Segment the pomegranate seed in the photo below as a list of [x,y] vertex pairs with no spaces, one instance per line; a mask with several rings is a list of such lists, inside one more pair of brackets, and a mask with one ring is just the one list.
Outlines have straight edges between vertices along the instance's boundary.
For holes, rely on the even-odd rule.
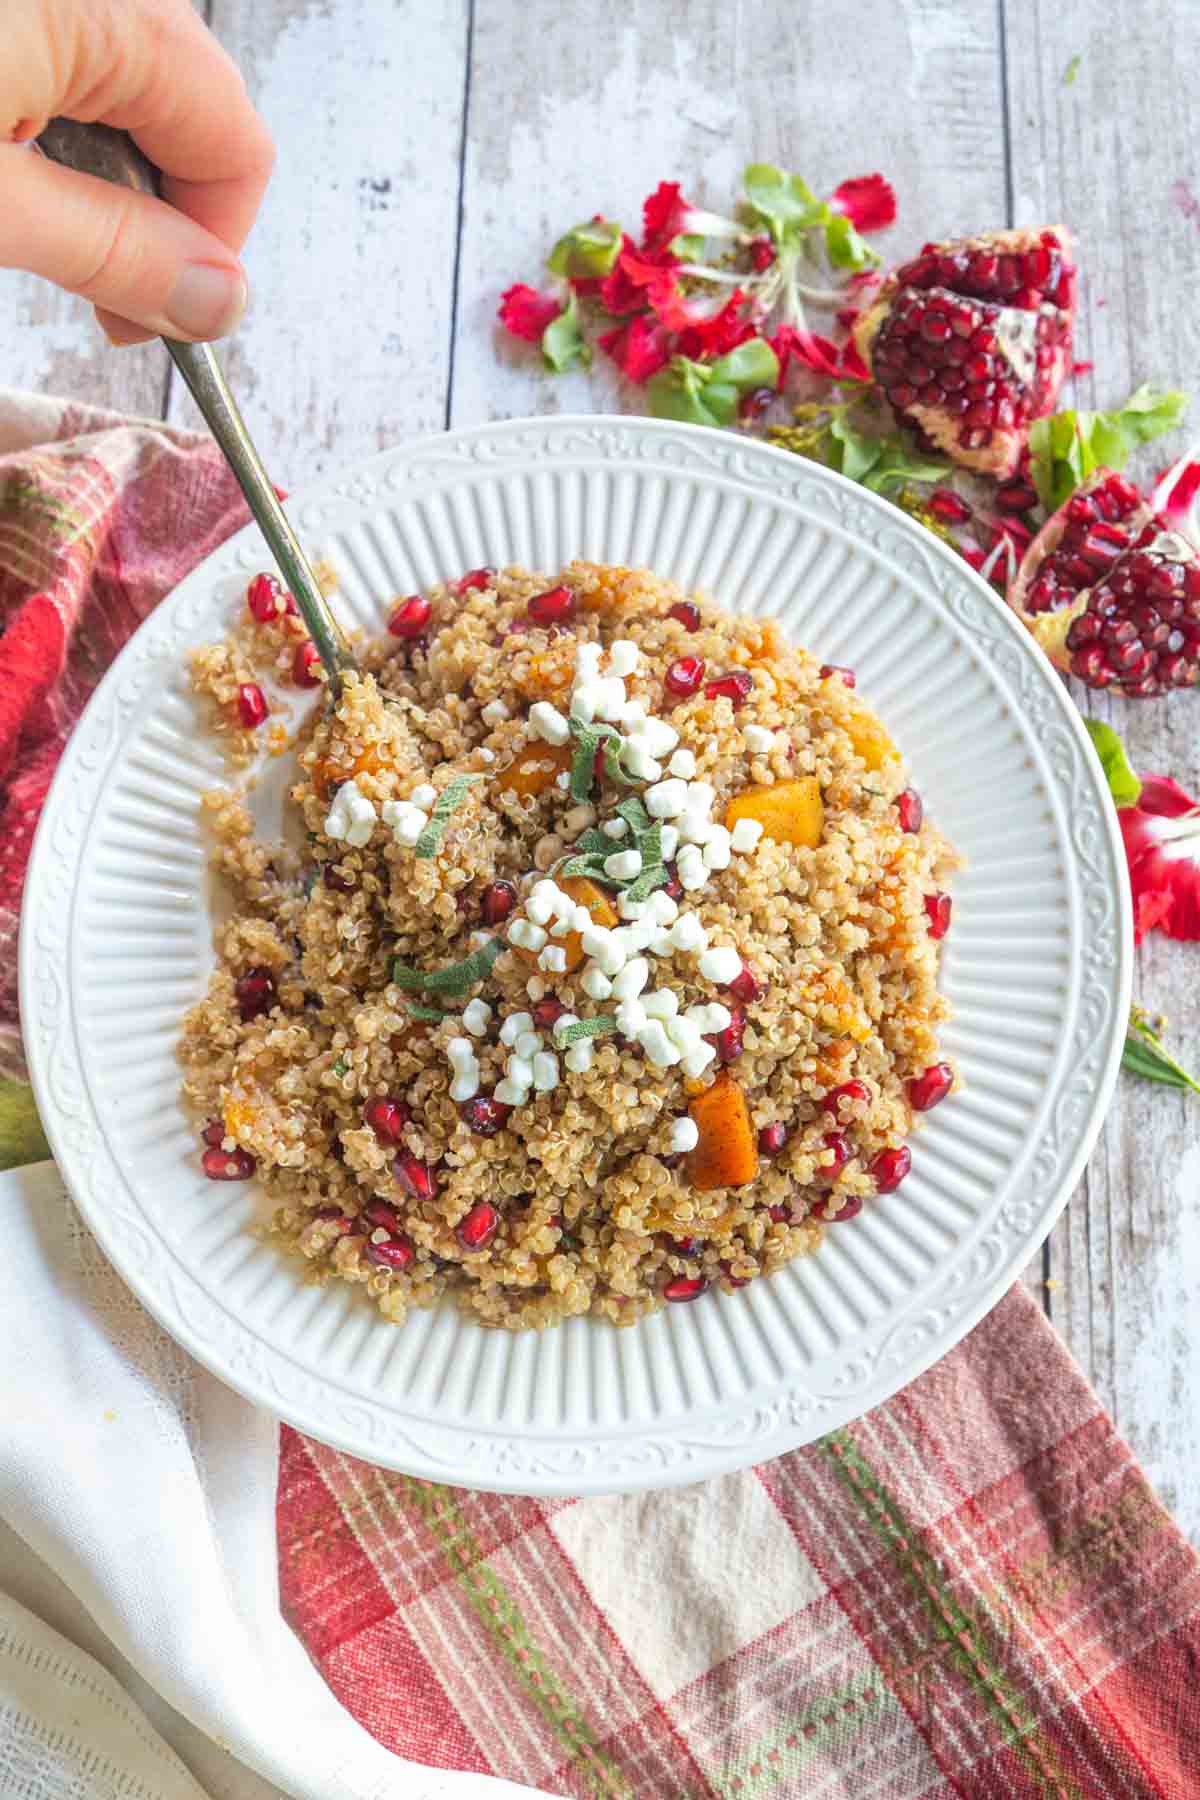
[[464,1249],[474,1252],[486,1248],[495,1236],[499,1223],[499,1214],[495,1206],[484,1200],[474,1205],[457,1226],[457,1236]]
[[201,1135],[204,1143],[209,1146],[219,1148],[227,1134],[226,1128],[223,1120],[214,1118],[208,1121],[203,1128]]
[[910,1171],[912,1161],[911,1152],[906,1144],[880,1151],[869,1166],[869,1172],[875,1179],[877,1192],[881,1194],[894,1191]]
[[393,1173],[400,1186],[412,1197],[420,1200],[431,1199],[436,1189],[436,1180],[433,1172],[427,1163],[423,1162],[410,1151],[404,1149],[393,1160]]
[[924,896],[924,903],[928,921],[928,934],[931,939],[939,940],[945,937],[951,923],[952,897],[942,891]]
[[701,616],[698,606],[690,601],[681,601],[671,606],[667,616],[679,623],[691,634],[700,628]]
[[759,1132],[757,1143],[760,1154],[765,1157],[775,1157],[784,1147],[790,1134],[787,1126],[779,1120],[763,1127]]
[[948,1064],[940,1063],[928,1067],[922,1074],[907,1083],[907,1092],[910,1105],[916,1111],[926,1111],[937,1105],[949,1092],[953,1083],[953,1073]]
[[345,1236],[360,1229],[357,1222],[348,1217],[337,1206],[329,1206],[317,1210],[313,1215],[313,1221],[325,1224],[335,1224],[338,1228],[338,1235]]
[[415,639],[424,633],[428,626],[432,615],[432,604],[425,596],[413,595],[402,602],[392,613],[388,622],[388,630],[390,634],[405,640]]
[[668,863],[666,867],[668,871],[668,880],[663,890],[666,895],[677,903],[682,900],[684,893],[682,884],[676,872],[674,864]]
[[835,1117],[839,1116],[839,1102],[843,1099],[854,1103],[869,1104],[871,1099],[870,1090],[862,1080],[853,1079],[830,1091],[824,1098],[823,1107]]
[[739,417],[750,419],[761,417],[767,410],[775,397],[776,390],[765,386],[748,391],[740,400],[738,409]]
[[493,584],[495,571],[488,567],[481,567],[469,572],[452,584],[453,590],[460,598],[469,592],[486,590]]
[[251,580],[246,591],[248,609],[255,620],[262,623],[273,621],[278,615],[277,603],[283,591],[279,582],[274,576],[267,573],[260,573]]
[[566,1010],[564,1004],[551,995],[536,1002],[530,1010],[536,1028],[543,1031],[550,1030]]
[[486,925],[496,925],[504,921],[511,913],[516,906],[518,897],[515,886],[507,880],[498,880],[488,885],[481,894],[480,907],[481,917]]
[[662,1297],[669,1302],[679,1303],[694,1300],[704,1293],[708,1285],[707,1277],[699,1276],[680,1276],[675,1277],[666,1283],[662,1290]]
[[376,1266],[399,1272],[407,1270],[415,1261],[415,1252],[411,1241],[405,1236],[399,1236],[377,1244],[369,1239],[364,1249],[367,1260]]
[[753,689],[755,678],[746,670],[737,670],[709,681],[704,688],[705,697],[711,701],[721,698],[729,699],[735,711],[741,707]]
[[948,488],[937,488],[928,497],[929,510],[942,522],[952,524],[965,524],[972,518],[972,509],[955,491]]
[[756,272],[763,272],[775,261],[776,255],[775,247],[770,237],[760,236],[751,240],[748,249],[752,264]]
[[464,1121],[475,1134],[486,1137],[495,1136],[504,1126],[511,1112],[512,1108],[497,1101],[492,1096],[480,1094],[461,1104],[459,1110]]
[[824,1147],[832,1153],[833,1159],[832,1163],[820,1165],[816,1172],[816,1179],[832,1183],[836,1181],[852,1154],[848,1140],[842,1132],[834,1131],[825,1134],[823,1140]]
[[664,684],[668,692],[682,698],[689,697],[695,693],[703,680],[706,666],[703,659],[693,656],[684,656],[674,661],[667,670],[664,679]]
[[860,1196],[849,1196],[835,1214],[826,1216],[825,1223],[845,1222],[855,1217],[862,1210],[862,1200]]
[[376,1199],[369,1202],[362,1210],[362,1216],[372,1227],[381,1228],[394,1233],[402,1232],[404,1228],[404,1221],[395,1207],[384,1201]]
[[378,1097],[368,1102],[363,1111],[364,1122],[371,1128],[381,1143],[395,1144],[402,1140],[404,1128],[411,1119],[411,1110],[406,1103],[386,1097]]
[[267,967],[258,966],[250,969],[235,982],[235,993],[242,1022],[247,1022],[270,1012],[276,1001],[275,983],[272,973]]
[[237,1181],[249,1179],[255,1172],[256,1160],[250,1153],[239,1147],[229,1154],[218,1148],[207,1149],[202,1156],[202,1167],[206,1176],[213,1181]]
[[744,963],[742,969],[726,986],[727,991],[741,1002],[751,1003],[760,999],[767,992],[767,984],[759,978],[750,966]]
[[343,873],[336,863],[328,863],[324,866],[323,875],[324,886],[334,891],[345,893],[354,891],[357,884],[353,878]]
[[708,1040],[715,1045],[719,1062],[726,1065],[740,1057],[744,1050],[743,1039],[746,1022],[745,1015],[740,1006],[732,1010],[730,1024]]
[[839,665],[824,664],[820,668],[819,673],[821,681],[829,679],[834,675],[838,675],[846,686],[851,689],[856,688],[856,678],[855,671],[850,667]]
[[719,1266],[722,1274],[732,1288],[738,1289],[748,1285],[750,1279],[737,1277],[732,1274],[732,1265],[726,1261],[722,1261]]
[[1019,480],[1001,485],[996,491],[995,502],[999,510],[1006,513],[1023,513],[1037,504],[1038,496],[1035,488],[1029,482]]
[[320,685],[320,657],[315,644],[310,640],[306,640],[297,646],[293,657],[292,670],[292,678],[296,685],[302,688],[312,688]]
[[681,1237],[668,1240],[671,1249],[674,1253],[684,1257],[690,1257],[695,1254],[700,1240],[695,1235],[686,1235]]
[[528,601],[527,611],[530,618],[538,624],[547,626],[560,624],[574,616],[577,602],[574,591],[568,586],[560,585],[535,596]]
[[790,1218],[790,1209],[786,1204],[778,1203],[768,1209],[770,1219],[774,1222],[787,1222]]
[[253,730],[268,717],[269,709],[262,689],[257,683],[244,683],[238,687],[238,712],[243,729]]
[[905,833],[916,834],[920,830],[924,814],[922,801],[916,790],[910,788],[903,791],[898,797],[896,803],[901,828]]

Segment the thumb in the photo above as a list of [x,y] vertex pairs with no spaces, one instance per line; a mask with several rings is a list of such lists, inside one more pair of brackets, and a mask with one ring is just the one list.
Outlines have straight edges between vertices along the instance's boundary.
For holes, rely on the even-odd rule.
[[[181,212],[161,201],[61,167],[34,151],[10,146],[0,148],[0,181],[5,197],[0,213],[0,264],[42,276],[149,333],[187,340],[206,340],[223,336],[235,327],[246,306],[247,286],[239,261],[226,244]],[[112,333],[126,341],[137,333]]]

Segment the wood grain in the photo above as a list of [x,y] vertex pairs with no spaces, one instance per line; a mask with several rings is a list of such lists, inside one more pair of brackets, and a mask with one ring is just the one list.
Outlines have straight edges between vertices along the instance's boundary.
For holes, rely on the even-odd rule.
[[[1195,11],[1185,0],[1169,0],[1154,12],[1136,7],[1147,28],[1112,33],[1098,9],[1031,0],[1007,7],[1009,126],[1017,223],[1067,219],[1076,230],[1083,277],[1078,356],[1095,361],[1096,373],[1079,381],[1079,404],[1106,407],[1119,403],[1142,380],[1194,390],[1200,359],[1200,318],[1190,299],[1200,245],[1200,209],[1191,198],[1200,161],[1200,134],[1174,59],[1194,33]],[[1200,1291],[1200,1100],[1124,1076],[1100,1142],[1051,1242],[1051,1316],[1185,1531],[1200,1539],[1200,1337],[1195,1328]],[[1145,703],[1095,696],[1089,709],[1122,732],[1138,769],[1170,773],[1195,791],[1200,784],[1200,702],[1193,693]],[[1134,991],[1146,1006],[1171,1014],[1171,1039],[1184,1059],[1200,1059],[1200,995],[1195,948],[1151,935],[1138,954]],[[1184,447],[1185,434],[1145,451],[1140,467],[1148,474]],[[1200,415],[1194,405],[1189,432],[1200,436]],[[1063,77],[1077,55],[1075,80]]]

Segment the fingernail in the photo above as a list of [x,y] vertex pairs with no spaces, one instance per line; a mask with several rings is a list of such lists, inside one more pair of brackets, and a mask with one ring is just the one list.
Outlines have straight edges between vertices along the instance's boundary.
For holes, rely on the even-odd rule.
[[240,272],[216,265],[191,263],[182,268],[167,303],[167,316],[174,328],[186,337],[201,339],[219,339],[234,329],[244,312],[247,300],[246,282]]

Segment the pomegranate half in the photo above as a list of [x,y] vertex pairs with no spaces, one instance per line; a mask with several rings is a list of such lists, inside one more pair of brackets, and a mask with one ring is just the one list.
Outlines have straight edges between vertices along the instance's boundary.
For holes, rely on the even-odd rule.
[[1031,420],[1050,413],[1069,365],[1076,276],[1067,229],[1057,226],[995,233],[925,245],[918,256],[890,273],[854,327],[854,344],[901,421],[917,431],[924,442],[968,467],[1003,478],[1016,472]]

